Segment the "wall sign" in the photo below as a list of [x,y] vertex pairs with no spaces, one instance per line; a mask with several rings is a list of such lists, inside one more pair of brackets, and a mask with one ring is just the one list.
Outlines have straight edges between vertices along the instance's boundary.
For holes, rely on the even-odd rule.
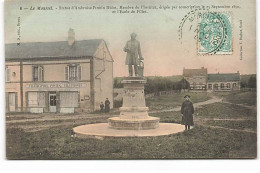
[[30,88],[85,88],[86,86],[86,84],[74,83],[55,83],[51,84],[29,84],[25,87]]

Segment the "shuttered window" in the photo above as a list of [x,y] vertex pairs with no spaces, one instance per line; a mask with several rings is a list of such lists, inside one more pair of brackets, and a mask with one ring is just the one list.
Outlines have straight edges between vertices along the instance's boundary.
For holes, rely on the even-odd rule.
[[77,65],[68,65],[70,66],[66,66],[64,70],[65,71],[64,75],[65,73],[65,80],[68,81],[74,81],[81,80],[81,73],[82,69],[81,66]]
[[78,92],[60,92],[60,107],[65,107],[69,108],[74,107],[78,107]]
[[33,81],[43,81],[43,67],[41,66],[34,66],[33,65],[32,70]]

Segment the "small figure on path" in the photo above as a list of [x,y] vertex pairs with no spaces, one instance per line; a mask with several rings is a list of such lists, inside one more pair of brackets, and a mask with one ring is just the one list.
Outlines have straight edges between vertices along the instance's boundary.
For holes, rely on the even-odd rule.
[[139,61],[144,59],[143,58],[141,52],[140,44],[138,40],[136,40],[136,36],[138,36],[134,33],[131,34],[131,39],[128,41],[127,42],[124,48],[124,51],[128,53],[127,54],[125,64],[128,65],[129,73],[130,78],[132,75],[133,77],[133,71],[132,66],[134,66],[135,77],[136,76],[138,76],[138,74],[137,70]]
[[102,101],[100,104],[100,110],[102,113],[104,109],[104,105]]
[[184,98],[186,99],[183,103],[181,109],[181,114],[183,114],[182,119],[182,124],[185,125],[185,130],[189,129],[191,128],[189,127],[194,125],[193,119],[194,109],[193,104],[190,100],[190,95],[185,95]]
[[108,98],[106,98],[105,105],[105,112],[109,112],[110,110],[110,100],[109,102]]

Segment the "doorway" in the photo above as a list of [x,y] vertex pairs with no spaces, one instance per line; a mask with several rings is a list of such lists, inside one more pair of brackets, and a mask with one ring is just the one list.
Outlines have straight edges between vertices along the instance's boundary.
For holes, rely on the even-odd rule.
[[49,111],[52,112],[56,112],[56,92],[51,92],[49,95]]

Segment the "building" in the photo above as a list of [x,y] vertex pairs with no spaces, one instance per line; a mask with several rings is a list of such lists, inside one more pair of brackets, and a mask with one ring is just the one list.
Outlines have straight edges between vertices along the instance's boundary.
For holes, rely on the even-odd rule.
[[190,89],[193,90],[206,90],[207,82],[207,68],[202,67],[201,69],[183,69],[183,75],[184,79],[188,81],[190,85]]
[[5,44],[5,54],[6,62],[5,66],[6,74],[6,112],[30,112],[34,113],[53,112],[62,113],[89,112],[99,109],[100,102],[108,98],[113,108],[113,59],[104,40],[100,39],[76,41],[73,29],[70,29],[68,35],[68,41],[50,42],[20,43],[20,45],[14,44]]
[[207,85],[207,90],[212,91],[210,90],[217,91],[227,91],[236,90],[240,90],[240,73],[238,72],[236,73],[231,73],[219,74],[221,73],[213,74],[208,74]]

